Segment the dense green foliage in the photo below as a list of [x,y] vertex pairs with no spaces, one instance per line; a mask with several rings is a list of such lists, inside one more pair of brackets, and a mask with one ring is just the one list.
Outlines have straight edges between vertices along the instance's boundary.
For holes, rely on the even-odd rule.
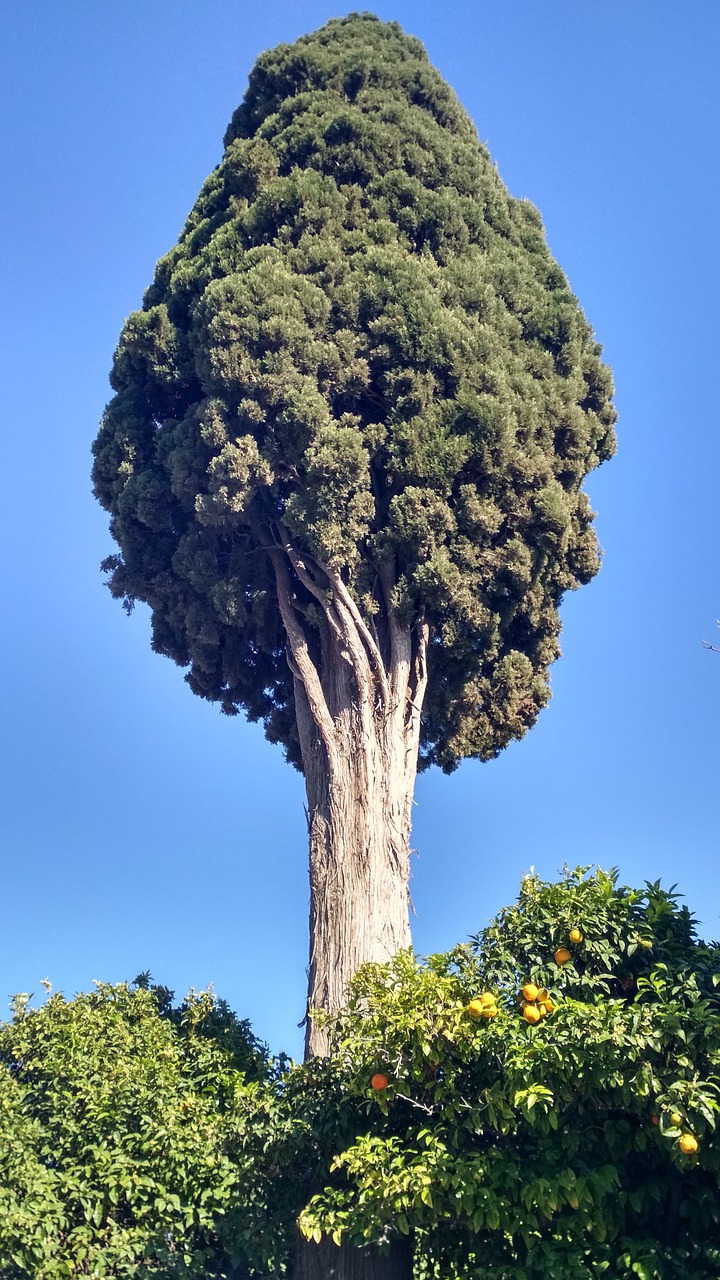
[[[284,1185],[288,1208],[297,1192],[296,1174],[302,1167],[294,1124],[305,1121],[319,1158],[335,1145],[332,1173],[301,1213],[303,1231],[361,1243],[414,1232],[417,1277],[528,1280],[639,1277],[643,1280],[716,1280],[720,1270],[720,1151],[714,1131],[720,1100],[720,949],[698,943],[689,913],[655,885],[642,892],[617,888],[612,876],[570,873],[556,886],[525,877],[517,906],[505,911],[468,947],[420,964],[406,953],[385,966],[366,966],[357,976],[348,1008],[335,1020],[333,1053],[328,1065],[306,1064],[288,1092],[258,1122],[254,1168],[272,1170],[276,1203]],[[528,980],[548,989],[556,1008],[534,1027],[525,1022],[518,996]],[[494,992],[499,1013],[489,1020],[469,1017],[467,1003],[484,991]],[[684,1133],[697,1139],[698,1152],[684,1155],[679,1144]],[[387,1089],[375,1093],[369,1082],[376,1071],[388,1078]],[[572,959],[559,966],[552,957],[566,943]],[[334,1115],[338,1116],[338,1137],[327,1136]],[[580,928],[581,943],[569,943],[571,929]]]
[[[335,1179],[303,1212],[304,1229],[341,1232],[354,1240],[381,1238],[384,1230],[419,1232],[420,1275],[501,1277],[505,1280],[573,1280],[599,1276],[717,1280],[720,1269],[720,1149],[714,1132],[720,1103],[720,949],[697,943],[690,915],[655,885],[641,893],[617,888],[611,876],[570,874],[556,886],[525,877],[518,902],[477,938],[471,954],[462,949],[418,966],[405,954],[384,968],[366,967],[357,978],[350,1006],[336,1024],[336,1062],[359,1096],[368,1098],[371,1072],[381,1070],[389,1085],[369,1107],[373,1122],[335,1161]],[[519,995],[528,980],[549,991],[556,1008],[534,1027],[525,1022]],[[467,1015],[467,1000],[485,991],[495,993],[498,1016],[476,1021]],[[697,1153],[682,1154],[683,1134],[696,1138]],[[559,965],[552,956],[564,944],[572,956]],[[574,927],[583,934],[579,944],[568,942]]]
[[[293,693],[269,552],[288,533],[299,553],[341,572],[386,648],[389,610],[409,626],[425,617],[432,628],[421,758],[450,770],[462,756],[490,757],[529,727],[548,697],[547,666],[557,656],[559,598],[597,572],[597,550],[582,479],[614,449],[610,375],[562,272],[549,255],[536,209],[508,195],[465,112],[415,40],[368,15],[352,15],[260,57],[226,135],[224,158],[205,183],[176,247],[160,261],[142,307],[124,325],[111,379],[115,391],[94,448],[95,493],[110,513],[120,553],[106,561],[114,596],[151,605],[154,647],[188,669],[189,686],[230,713],[243,709],[299,764]],[[296,578],[293,597],[312,653],[321,627],[317,603]]]
[[[192,998],[174,1015],[162,988],[101,987],[68,1003],[56,995],[37,1011],[19,999],[12,1022],[0,1028],[0,1277],[4,1280],[54,1280],[71,1275],[121,1277],[282,1276],[292,1256],[296,1219],[306,1233],[360,1244],[414,1234],[417,1280],[547,1280],[716,1280],[720,1272],[720,1147],[715,1130],[720,1103],[720,948],[699,943],[689,912],[655,884],[641,892],[620,888],[611,875],[574,872],[555,885],[524,877],[519,899],[469,945],[420,963],[408,953],[358,972],[346,1010],[332,1020],[332,1056],[277,1072],[243,1025],[207,995]],[[535,1025],[526,1023],[519,994],[529,980],[547,990],[555,1008]],[[474,1019],[467,1004],[486,991],[494,994],[496,1016]],[[567,963],[553,959],[560,945],[571,953]],[[378,1072],[388,1080],[384,1090],[370,1086]],[[682,1152],[690,1135],[698,1150]]]
[[97,990],[68,1001],[56,993],[39,1009],[30,1008],[27,997],[15,997],[13,1022],[0,1026],[0,1277],[4,1280],[57,1280],[69,1276],[156,1277],[178,1280],[233,1274],[217,1233],[239,1176],[230,1152],[237,1092],[249,1079],[270,1074],[266,1055],[247,1027],[207,993],[191,997],[175,1009],[165,988],[148,988],[147,981],[136,987],[98,985]]

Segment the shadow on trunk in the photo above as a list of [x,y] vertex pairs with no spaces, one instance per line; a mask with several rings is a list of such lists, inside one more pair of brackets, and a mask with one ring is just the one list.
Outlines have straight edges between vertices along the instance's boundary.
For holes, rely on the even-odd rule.
[[383,1252],[375,1246],[336,1245],[330,1240],[324,1239],[318,1244],[298,1236],[292,1280],[413,1280],[413,1249],[411,1237],[393,1241]]

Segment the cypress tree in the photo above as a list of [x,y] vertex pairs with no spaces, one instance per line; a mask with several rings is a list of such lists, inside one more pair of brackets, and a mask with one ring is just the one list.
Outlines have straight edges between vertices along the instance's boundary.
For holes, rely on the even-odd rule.
[[[94,492],[109,513],[119,552],[104,562],[113,596],[152,608],[152,647],[182,666],[192,692],[257,721],[304,774],[308,799],[311,887],[309,1008],[336,1009],[352,972],[365,960],[385,960],[409,942],[407,881],[411,798],[418,764],[452,771],[463,758],[490,759],[529,729],[549,697],[547,666],[557,657],[560,598],[597,573],[598,554],[583,477],[613,452],[612,382],[588,323],[546,246],[538,211],[508,194],[464,110],[415,39],[367,14],[354,14],[260,57],[226,133],[223,159],[203,186],[176,246],[158,263],[153,284],[122,330],[111,378],[114,393],[94,446]],[[307,1052],[323,1052],[325,1034],[309,1022]]]

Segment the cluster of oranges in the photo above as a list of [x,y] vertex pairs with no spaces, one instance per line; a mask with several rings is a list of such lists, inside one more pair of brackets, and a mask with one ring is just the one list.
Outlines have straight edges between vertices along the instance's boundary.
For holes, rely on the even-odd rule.
[[526,1022],[533,1025],[553,1011],[554,1005],[546,989],[537,987],[534,982],[527,982],[522,989],[523,1004],[522,1009],[522,1015]]
[[[535,1024],[554,1010],[554,1005],[546,989],[537,987],[533,982],[527,982],[522,991],[523,1002],[522,1015],[529,1024]],[[471,1000],[466,1007],[466,1012],[475,1020],[494,1018],[498,1012],[497,998],[492,992],[484,992],[483,994]],[[555,963],[559,968],[571,959],[571,953],[566,946],[558,946],[552,955]],[[577,926],[569,929],[568,940],[573,946],[583,941],[583,933]]]
[[[554,1004],[546,989],[540,988],[532,981],[527,981],[522,990],[522,1016],[529,1025],[534,1025],[554,1010]],[[561,945],[554,950],[553,960],[559,968],[571,960],[571,953],[567,946]],[[573,945],[577,945],[583,941],[583,934],[579,927],[572,927],[568,933],[568,941]]]
[[472,999],[466,1007],[466,1009],[472,1019],[478,1020],[482,1018],[491,1019],[497,1015],[497,1000],[494,994],[490,992],[484,992],[481,996]]

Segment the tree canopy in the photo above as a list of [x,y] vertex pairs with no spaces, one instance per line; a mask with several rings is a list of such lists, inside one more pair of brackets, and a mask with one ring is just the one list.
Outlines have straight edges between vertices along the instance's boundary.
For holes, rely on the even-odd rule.
[[[94,492],[109,511],[120,552],[105,562],[114,596],[151,605],[154,648],[186,668],[191,689],[231,713],[244,710],[300,764],[293,686],[270,554],[286,533],[297,550],[341,577],[384,649],[388,607],[407,623],[429,625],[428,686],[422,721],[421,760],[450,770],[466,755],[486,760],[528,729],[548,697],[547,665],[558,655],[558,604],[564,592],[593,577],[599,558],[582,478],[613,451],[611,380],[591,331],[545,241],[538,212],[506,191],[471,122],[416,40],[366,14],[354,14],[260,57],[225,137],[224,158],[206,181],[176,245],[159,263],[141,309],[128,317],[110,378],[115,392],[94,447]],[[310,651],[316,646],[322,611],[295,563],[292,589]]]

